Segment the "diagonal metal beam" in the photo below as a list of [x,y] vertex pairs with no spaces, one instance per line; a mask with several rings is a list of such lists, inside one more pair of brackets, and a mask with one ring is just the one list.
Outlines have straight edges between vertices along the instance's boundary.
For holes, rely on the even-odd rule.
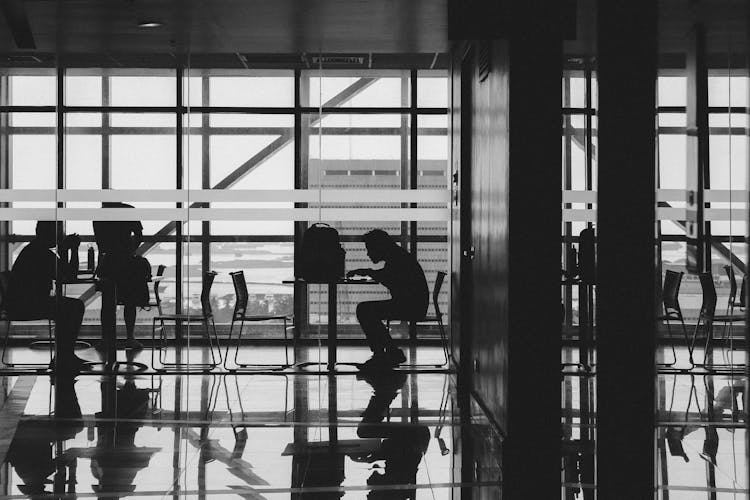
[[[737,267],[743,274],[747,272],[747,264],[740,259],[737,255],[733,253],[725,246],[723,242],[712,240],[711,245],[714,250],[715,250],[725,258],[733,265]],[[670,221],[674,223],[683,230],[687,231],[685,221],[674,220]],[[667,202],[659,202],[657,207],[671,208],[671,205]]]
[[[574,143],[584,151],[586,150],[586,144],[585,129],[581,127],[576,127],[569,123],[569,119],[566,119],[566,132],[570,133],[570,137]],[[596,159],[596,144],[591,144],[592,152],[592,157]]]
[[[275,154],[293,141],[294,137],[293,130],[284,133],[227,175],[211,189],[227,189],[238,182]],[[341,91],[324,103],[322,107],[338,107],[351,99],[373,84],[378,79],[373,77],[362,77]],[[172,220],[157,231],[154,236],[167,236],[175,232],[179,223]],[[89,304],[95,296],[95,288],[92,286],[85,290],[79,297],[85,304]],[[140,256],[144,255],[157,245],[158,241],[152,241],[140,245],[136,252]],[[309,127],[318,124],[328,113],[320,115],[310,116]],[[187,208],[201,208],[201,203],[193,203]]]

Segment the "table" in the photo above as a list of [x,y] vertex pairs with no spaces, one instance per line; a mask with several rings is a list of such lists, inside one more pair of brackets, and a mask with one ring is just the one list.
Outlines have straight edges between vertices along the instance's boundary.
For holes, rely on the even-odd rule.
[[301,278],[294,278],[296,279],[282,281],[283,284],[305,285],[312,284],[323,284],[328,286],[328,359],[327,366],[328,370],[334,370],[337,362],[336,347],[337,349],[337,289],[339,285],[366,285],[379,284],[379,282],[371,279],[361,279],[343,278],[336,281],[323,283],[319,282],[309,282]]

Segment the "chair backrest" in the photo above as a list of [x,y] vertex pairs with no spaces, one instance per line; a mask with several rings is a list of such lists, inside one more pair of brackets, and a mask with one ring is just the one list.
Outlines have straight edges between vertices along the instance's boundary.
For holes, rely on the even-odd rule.
[[[161,306],[160,289],[161,281],[159,280],[155,280],[153,286],[154,295],[155,303],[159,310],[159,314],[162,315]],[[162,277],[166,269],[166,265],[160,264],[157,268],[156,277]]]
[[739,305],[741,308],[745,308],[746,306],[747,279],[747,274],[744,274],[743,277],[741,284],[739,300]]
[[673,310],[679,311],[680,309],[678,297],[681,283],[684,273],[668,270],[665,273],[663,288],[663,303],[666,311]]
[[716,308],[717,297],[712,273],[709,272],[699,273],[699,278],[702,290],[702,303],[701,310],[703,315],[711,319],[714,317]]
[[209,271],[204,274],[200,299],[203,316],[207,318],[212,316],[212,310],[210,302],[210,293],[212,285],[217,274],[215,271]]
[[728,300],[730,304],[734,303],[736,299],[737,295],[737,283],[735,274],[733,266],[729,265],[725,265],[724,269],[729,279],[730,289]]
[[0,311],[5,312],[5,302],[7,295],[11,275],[10,271],[2,271],[0,274]]
[[439,317],[441,316],[441,312],[439,308],[439,295],[446,276],[446,273],[442,271],[438,271],[436,277],[433,290],[432,297],[435,315]]
[[247,286],[243,271],[238,271],[234,272],[230,272],[234,288],[236,299],[233,315],[236,317],[244,315],[246,313],[248,301],[249,300]]

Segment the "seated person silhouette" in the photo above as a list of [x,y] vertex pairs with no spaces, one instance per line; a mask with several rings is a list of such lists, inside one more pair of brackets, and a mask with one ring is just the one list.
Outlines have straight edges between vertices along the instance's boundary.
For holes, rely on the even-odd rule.
[[[101,279],[109,279],[113,281],[116,289],[117,304],[124,305],[124,316],[127,338],[124,346],[129,349],[143,349],[142,344],[134,338],[137,306],[146,307],[149,301],[148,290],[144,283],[143,270],[138,269],[139,260],[135,258],[135,251],[143,240],[143,228],[141,223],[137,221],[93,221],[93,227],[99,254],[97,274]],[[115,311],[107,311],[102,307],[102,325],[107,324],[108,317],[110,323],[114,324]],[[133,208],[131,205],[115,202],[103,202],[101,208]]]
[[[51,367],[56,365],[57,373],[63,375],[74,375],[86,367],[86,362],[75,355],[74,347],[82,322],[85,306],[80,299],[51,295],[53,280],[75,277],[78,266],[78,257],[77,248],[81,241],[77,234],[65,235],[62,231],[62,223],[53,221],[39,221],[36,225],[36,236],[21,251],[12,267],[5,305],[10,318],[20,320],[51,319],[55,320],[55,335],[58,346],[59,359],[52,360]],[[57,247],[59,256],[50,249]]]
[[388,300],[363,302],[358,305],[356,312],[358,320],[365,334],[373,356],[360,367],[364,369],[385,369],[397,366],[406,360],[404,353],[396,347],[384,323],[386,319],[416,321],[424,318],[428,307],[429,293],[424,271],[413,255],[402,248],[383,230],[376,229],[366,233],[363,237],[368,256],[374,263],[385,262],[383,269],[357,269],[347,273],[347,277],[358,276],[367,276],[387,287],[392,297]]

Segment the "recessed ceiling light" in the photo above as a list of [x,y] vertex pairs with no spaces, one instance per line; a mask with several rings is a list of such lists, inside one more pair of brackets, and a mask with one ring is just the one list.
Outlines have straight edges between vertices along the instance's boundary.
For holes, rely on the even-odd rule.
[[165,24],[163,22],[151,20],[145,21],[146,20],[142,21],[139,21],[137,24],[138,27],[143,28],[154,28],[161,27]]

